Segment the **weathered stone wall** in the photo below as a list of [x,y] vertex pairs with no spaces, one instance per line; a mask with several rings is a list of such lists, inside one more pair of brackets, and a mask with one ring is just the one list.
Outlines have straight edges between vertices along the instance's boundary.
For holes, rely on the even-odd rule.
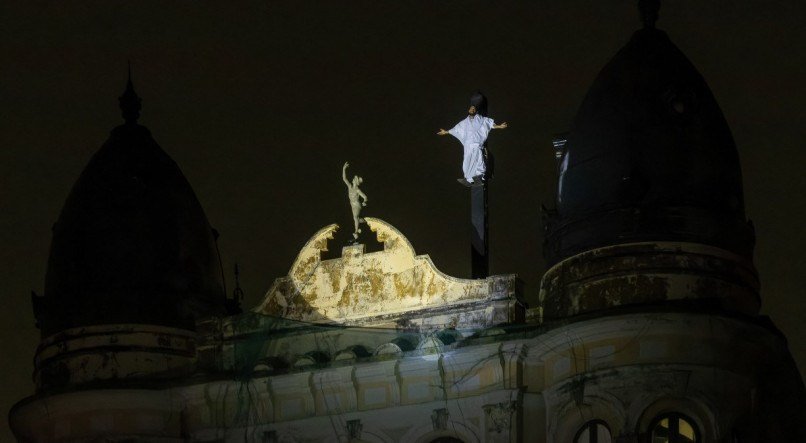
[[[478,334],[424,353],[422,349],[282,368],[257,367],[245,377],[212,379],[202,374],[153,390],[89,390],[35,397],[18,405],[12,413],[12,427],[22,441],[81,441],[87,436],[139,435],[143,441],[170,441],[183,438],[192,441],[346,441],[351,434],[356,441],[403,442],[427,442],[439,436],[452,436],[467,442],[568,442],[585,423],[595,419],[605,422],[615,441],[642,442],[652,421],[659,414],[672,411],[691,417],[704,442],[725,441],[736,432],[747,441],[762,441],[776,431],[779,441],[799,441],[805,395],[792,368],[784,340],[767,326],[736,318],[679,312],[612,315],[550,327],[527,326],[504,328],[491,335]],[[767,401],[776,396],[781,405]]]
[[757,314],[760,305],[758,276],[752,263],[744,257],[720,248],[692,243],[647,242],[622,244],[594,249],[565,259],[548,270],[541,281],[538,306],[533,315],[542,319],[556,319],[621,306],[672,303],[683,303],[695,306],[711,307],[753,315]]
[[190,375],[195,370],[196,356],[196,335],[190,331],[158,325],[120,324],[116,325],[100,325],[69,329],[43,339],[36,351],[34,377],[38,390],[63,389],[89,383],[117,380],[128,382],[143,380],[176,379]]
[[[485,327],[489,321],[513,321],[517,310],[522,312],[523,308],[517,303],[521,295],[517,277],[513,275],[494,276],[483,279],[461,279],[449,276],[439,271],[427,255],[417,255],[409,241],[394,227],[379,219],[366,217],[366,223],[384,246],[383,251],[364,253],[364,245],[344,246],[341,258],[322,261],[321,256],[338,225],[330,225],[317,232],[302,249],[287,276],[276,280],[255,312],[267,315],[306,321],[369,325],[394,324],[394,319],[405,317],[424,317],[418,312],[428,312],[427,317],[432,317],[431,323],[440,326],[464,324],[468,327]],[[497,305],[503,313],[486,311]],[[442,315],[451,311],[454,315]],[[431,312],[437,313],[438,319]]]

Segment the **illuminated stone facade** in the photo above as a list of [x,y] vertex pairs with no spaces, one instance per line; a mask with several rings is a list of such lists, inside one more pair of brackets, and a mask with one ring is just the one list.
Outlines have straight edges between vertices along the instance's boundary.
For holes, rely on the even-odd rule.
[[419,329],[431,329],[451,324],[480,327],[515,321],[514,293],[517,283],[515,276],[500,276],[474,280],[454,278],[439,271],[427,255],[417,257],[410,242],[394,227],[379,219],[366,217],[366,223],[384,246],[383,251],[364,254],[364,244],[344,247],[340,259],[321,261],[321,253],[327,250],[327,242],[338,227],[331,225],[317,232],[307,243],[295,261],[287,277],[276,281],[256,311],[262,314],[309,322],[322,322],[332,318],[340,324],[370,326],[394,326],[400,319],[409,317]]
[[[599,419],[615,441],[645,441],[655,418],[671,411],[690,419],[701,442],[725,441],[736,432],[752,438],[743,441],[766,441],[764,435],[792,435],[793,415],[761,420],[762,411],[798,410],[798,396],[778,397],[786,383],[800,383],[782,337],[764,321],[706,313],[635,309],[578,317],[573,321],[525,323],[515,276],[495,276],[482,280],[463,280],[441,275],[427,256],[417,256],[405,236],[379,219],[366,220],[386,249],[363,255],[364,245],[345,246],[341,259],[319,260],[335,224],[320,231],[303,248],[287,277],[278,279],[254,312],[199,321],[196,333],[162,327],[123,325],[68,330],[44,340],[37,354],[38,373],[60,361],[66,377],[57,389],[47,390],[16,405],[10,420],[20,441],[125,441],[430,442],[449,437],[466,442],[570,442],[586,424]],[[384,302],[367,306],[366,297],[378,297]],[[776,380],[762,380],[762,374],[779,374]],[[343,297],[359,290],[363,297]]]

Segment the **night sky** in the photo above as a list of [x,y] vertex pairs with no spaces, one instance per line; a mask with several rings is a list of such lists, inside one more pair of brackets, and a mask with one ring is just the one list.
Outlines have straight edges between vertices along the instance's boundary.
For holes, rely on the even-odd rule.
[[[491,273],[518,273],[526,283],[527,300],[534,303],[545,266],[541,254],[540,204],[552,205],[555,182],[552,135],[567,130],[595,75],[640,26],[635,1],[376,1],[98,1],[7,1],[0,4],[0,261],[3,277],[0,316],[0,417],[0,441],[10,439],[5,417],[12,403],[32,393],[32,359],[38,339],[29,298],[30,290],[42,293],[52,226],[74,181],[114,127],[122,123],[117,101],[125,86],[127,60],[132,62],[134,87],[144,101],[140,121],[187,175],[212,225],[222,234],[219,242],[231,293],[233,263],[240,262],[246,308],[256,305],[275,278],[285,275],[300,248],[319,227],[335,222],[346,228],[352,223],[340,166],[349,160],[352,174],[362,175],[369,204],[365,214],[388,221],[409,238],[418,254],[429,254],[438,268],[452,276],[469,277],[469,193],[455,182],[461,175],[461,145],[453,138],[434,135],[441,126],[447,129],[464,117],[470,92],[480,88],[488,97],[490,117],[510,123],[508,129],[491,133],[490,147],[496,154],[496,175],[490,190]],[[741,2],[678,0],[663,3],[658,24],[706,78],[734,134],[742,161],[747,212],[757,229],[756,264],[761,277],[763,310],[786,335],[803,374],[806,363],[806,303],[802,286],[806,272],[806,174],[806,125],[803,108],[806,102],[806,2],[758,0]],[[336,238],[330,249],[339,250],[344,240]]]

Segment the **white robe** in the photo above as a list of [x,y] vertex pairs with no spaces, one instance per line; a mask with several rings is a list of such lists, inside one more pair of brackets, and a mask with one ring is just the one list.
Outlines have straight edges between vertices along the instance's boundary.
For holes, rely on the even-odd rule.
[[483,153],[483,146],[494,123],[493,119],[479,115],[469,116],[450,129],[449,133],[455,137],[462,143],[464,150],[463,166],[462,166],[464,177],[467,181],[472,183],[475,176],[484,175],[486,168]]

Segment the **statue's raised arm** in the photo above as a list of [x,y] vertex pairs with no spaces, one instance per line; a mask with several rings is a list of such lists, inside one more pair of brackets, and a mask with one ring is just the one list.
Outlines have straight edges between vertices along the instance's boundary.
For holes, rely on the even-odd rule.
[[346,171],[349,165],[349,162],[345,162],[343,166],[342,177],[345,184],[349,188],[351,185],[347,178]]

